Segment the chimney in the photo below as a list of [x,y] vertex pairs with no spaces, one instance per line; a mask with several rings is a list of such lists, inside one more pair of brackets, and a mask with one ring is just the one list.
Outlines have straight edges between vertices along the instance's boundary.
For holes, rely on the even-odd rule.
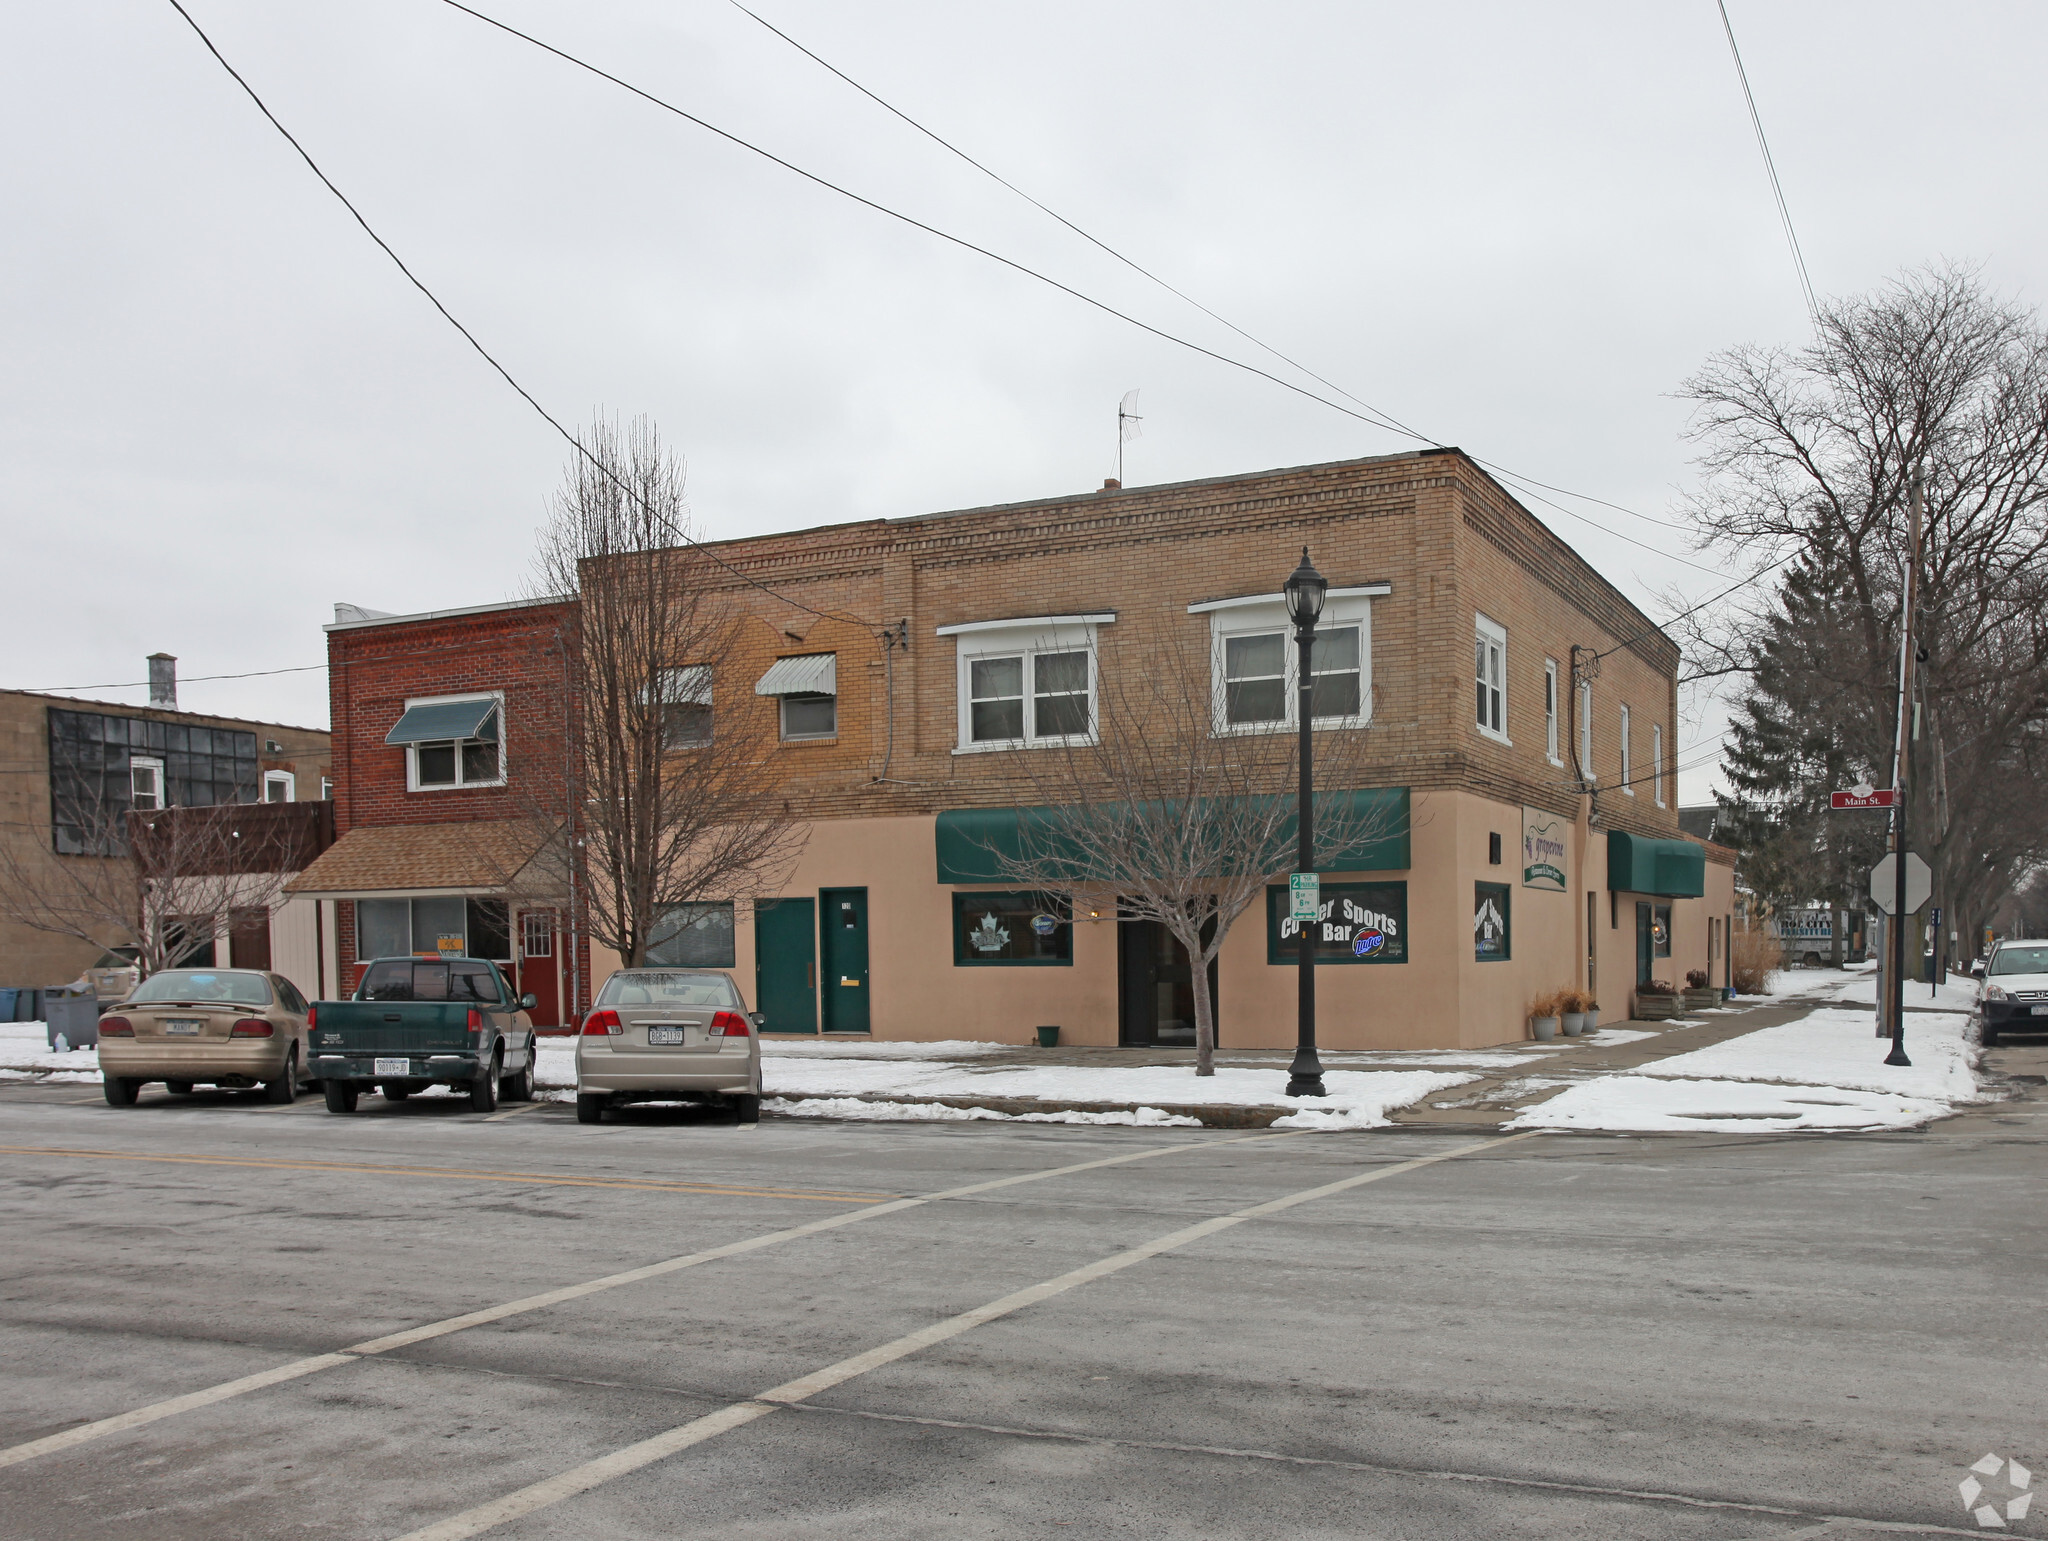
[[1121,481],[1115,478],[1105,478],[1101,491],[1116,491],[1121,490]]
[[176,657],[165,653],[157,653],[148,656],[150,707],[177,710]]

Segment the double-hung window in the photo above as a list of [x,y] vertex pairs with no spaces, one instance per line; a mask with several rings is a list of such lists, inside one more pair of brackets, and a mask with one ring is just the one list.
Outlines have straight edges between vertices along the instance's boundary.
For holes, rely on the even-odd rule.
[[1635,791],[1632,781],[1631,720],[1629,707],[1623,703],[1619,709],[1620,787],[1626,793],[1634,797]]
[[[1213,726],[1218,734],[1282,731],[1299,728],[1299,652],[1281,595],[1260,595],[1190,604],[1189,613],[1207,615],[1212,628]],[[1310,649],[1310,710],[1315,726],[1334,728],[1365,726],[1371,715],[1370,599],[1390,592],[1385,584],[1330,589]]]
[[1505,690],[1507,635],[1504,628],[1482,614],[1476,616],[1475,647],[1476,725],[1486,735],[1505,741],[1507,737]]
[[937,635],[954,638],[957,651],[958,753],[1090,742],[1096,732],[1097,628],[1115,621],[1113,613],[989,622],[971,622],[937,628]]
[[1559,727],[1559,687],[1557,660],[1546,658],[1544,665],[1545,745],[1546,758],[1554,765],[1561,765]]
[[263,802],[290,802],[295,800],[295,776],[291,772],[266,771],[263,778]]
[[503,785],[502,730],[504,713],[502,693],[408,699],[403,716],[386,737],[385,744],[404,747],[408,756],[408,790],[420,791]]
[[710,746],[713,739],[713,719],[712,668],[707,665],[689,665],[661,669],[659,682],[660,706],[664,748],[672,751]]
[[1593,758],[1593,689],[1590,681],[1581,681],[1578,693],[1579,771],[1587,782],[1598,780]]
[[1652,751],[1653,759],[1652,776],[1653,794],[1656,805],[1661,808],[1665,806],[1663,779],[1663,736],[1661,724],[1652,724]]
[[137,811],[155,811],[164,807],[164,766],[161,760],[136,756],[130,759],[131,808]]
[[[778,699],[779,735],[783,742],[817,741],[837,738],[836,654],[809,654],[777,659],[756,684],[756,695]],[[708,677],[705,692],[708,700]]]

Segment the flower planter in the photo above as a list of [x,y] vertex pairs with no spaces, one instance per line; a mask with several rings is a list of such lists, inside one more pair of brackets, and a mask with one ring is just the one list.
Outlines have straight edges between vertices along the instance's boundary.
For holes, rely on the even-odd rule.
[[1655,1021],[1673,1019],[1683,1014],[1680,997],[1676,995],[1658,995],[1639,992],[1635,995],[1634,1018],[1638,1020]]
[[1555,1017],[1538,1017],[1529,1019],[1533,1037],[1538,1041],[1549,1041],[1555,1038],[1559,1027],[1559,1019]]
[[1685,1011],[1694,1012],[1721,1005],[1721,992],[1715,988],[1687,989],[1682,996]]
[[1586,1016],[1582,1013],[1564,1013],[1561,1019],[1562,1032],[1566,1036],[1580,1036],[1585,1030]]

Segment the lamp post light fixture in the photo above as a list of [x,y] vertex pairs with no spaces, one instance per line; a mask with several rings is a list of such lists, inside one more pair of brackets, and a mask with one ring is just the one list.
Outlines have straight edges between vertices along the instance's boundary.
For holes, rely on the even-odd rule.
[[[1316,625],[1323,609],[1329,583],[1310,563],[1305,545],[1300,566],[1288,577],[1283,590],[1298,649],[1298,696],[1299,762],[1297,870],[1304,875],[1316,872],[1313,823],[1312,650]],[[1298,920],[1298,1041],[1285,1094],[1292,1097],[1326,1096],[1315,1040],[1314,921]]]

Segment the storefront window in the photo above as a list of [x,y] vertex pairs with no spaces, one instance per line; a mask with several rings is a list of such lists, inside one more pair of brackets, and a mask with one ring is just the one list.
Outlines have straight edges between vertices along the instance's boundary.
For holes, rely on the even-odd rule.
[[1480,882],[1475,884],[1474,955],[1477,961],[1506,961],[1511,957],[1510,936],[1510,889],[1508,885]]
[[[1407,884],[1403,882],[1347,884],[1323,884],[1320,889],[1320,916],[1311,925],[1316,965],[1402,963],[1407,962]],[[1268,963],[1285,966],[1298,962],[1300,925],[1292,916],[1289,890],[1284,885],[1268,885],[1266,892]]]
[[450,896],[405,899],[364,899],[356,901],[356,957],[358,961],[406,955],[462,955],[508,962],[511,955],[509,920],[504,900]]
[[644,960],[651,966],[676,967],[735,967],[735,951],[733,905],[729,902],[706,902],[669,907],[651,929]]
[[1070,965],[1072,929],[1068,899],[1065,895],[1012,891],[953,894],[954,965],[958,966],[995,965]]

